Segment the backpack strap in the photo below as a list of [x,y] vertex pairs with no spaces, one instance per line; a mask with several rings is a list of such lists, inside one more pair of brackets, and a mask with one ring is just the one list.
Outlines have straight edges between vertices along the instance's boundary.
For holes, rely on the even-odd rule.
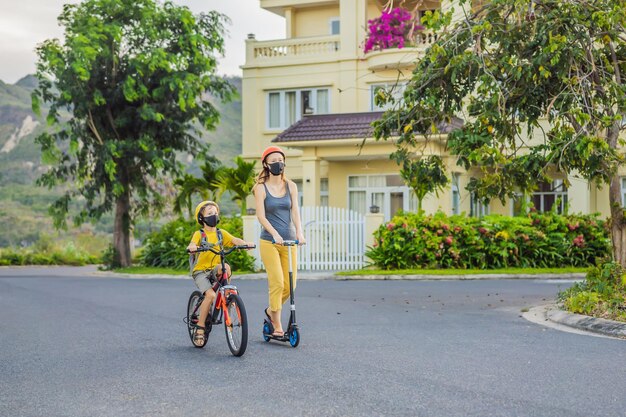
[[216,228],[217,242],[221,249],[223,246],[223,236],[221,230],[218,228]]
[[203,246],[207,246],[208,244],[207,236],[204,230],[202,229],[200,229],[201,237],[200,245]]

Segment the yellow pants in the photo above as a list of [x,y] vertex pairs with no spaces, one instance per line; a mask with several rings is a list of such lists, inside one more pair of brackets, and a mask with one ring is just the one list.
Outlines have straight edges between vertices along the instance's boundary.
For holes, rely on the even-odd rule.
[[290,292],[289,285],[288,250],[291,250],[292,272],[294,291],[296,287],[297,265],[297,253],[296,246],[285,246],[272,244],[271,242],[261,239],[260,242],[260,255],[268,276],[269,307],[271,311],[280,311],[282,306],[289,297]]

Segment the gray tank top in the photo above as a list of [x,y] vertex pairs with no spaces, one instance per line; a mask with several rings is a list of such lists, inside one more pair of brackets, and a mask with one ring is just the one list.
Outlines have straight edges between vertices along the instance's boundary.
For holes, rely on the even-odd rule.
[[[265,183],[264,184],[266,195],[264,201],[265,213],[265,217],[284,240],[296,240],[295,231],[291,221],[291,199],[288,182],[285,184],[286,188],[286,194],[282,197],[275,197],[271,195]],[[272,235],[263,228],[261,232],[260,238],[272,242]]]

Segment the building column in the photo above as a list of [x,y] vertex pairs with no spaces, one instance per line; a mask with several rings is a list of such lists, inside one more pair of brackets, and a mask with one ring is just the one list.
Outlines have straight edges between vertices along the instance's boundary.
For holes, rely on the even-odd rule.
[[365,216],[365,226],[364,235],[366,249],[368,247],[373,247],[375,241],[374,236],[374,232],[383,224],[384,220],[384,213],[367,213]]
[[302,163],[302,173],[303,195],[303,206],[320,206],[320,158],[314,156],[310,157],[303,156],[301,159]]

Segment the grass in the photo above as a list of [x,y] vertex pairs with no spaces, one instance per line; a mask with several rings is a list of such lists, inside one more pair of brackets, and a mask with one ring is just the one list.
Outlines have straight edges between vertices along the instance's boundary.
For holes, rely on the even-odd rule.
[[546,274],[569,273],[586,273],[589,268],[585,267],[567,267],[563,268],[512,268],[484,270],[476,269],[415,269],[393,270],[364,269],[352,271],[344,271],[336,273],[336,275],[344,276],[375,275],[463,275],[486,274]]
[[[152,267],[140,266],[134,266],[130,267],[116,269],[112,272],[131,274],[154,275],[178,275],[182,276],[185,275],[189,275],[189,270],[179,270],[171,268]],[[234,271],[234,276],[241,275],[245,274],[254,273],[253,271]]]
[[163,275],[161,274],[170,275],[189,275],[189,270],[178,270],[171,268],[152,267],[138,266],[132,266],[130,267],[116,269],[113,271],[118,273],[135,274],[153,275],[156,274]]

